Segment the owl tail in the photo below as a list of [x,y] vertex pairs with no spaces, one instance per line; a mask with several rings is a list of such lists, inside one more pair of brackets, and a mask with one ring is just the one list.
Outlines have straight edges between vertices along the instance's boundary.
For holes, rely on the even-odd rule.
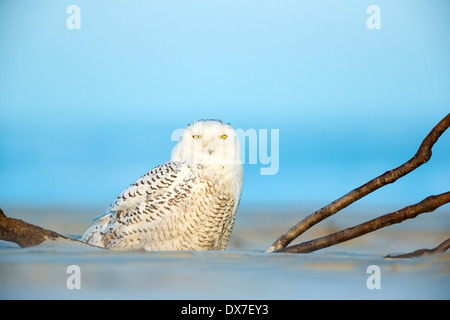
[[104,247],[103,241],[103,234],[109,223],[111,219],[112,215],[113,214],[107,214],[97,219],[95,224],[86,230],[81,239],[81,241],[94,245],[101,247]]

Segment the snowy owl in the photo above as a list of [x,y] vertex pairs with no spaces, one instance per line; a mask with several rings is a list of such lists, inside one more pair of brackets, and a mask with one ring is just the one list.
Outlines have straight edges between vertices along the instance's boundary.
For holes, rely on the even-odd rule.
[[88,229],[82,237],[82,241],[102,247],[113,249],[178,250],[225,250],[234,224],[237,209],[240,201],[243,183],[243,170],[239,140],[232,126],[219,120],[199,120],[187,126],[173,152],[171,160],[153,169],[141,177],[122,192],[103,215],[95,219],[96,223]]

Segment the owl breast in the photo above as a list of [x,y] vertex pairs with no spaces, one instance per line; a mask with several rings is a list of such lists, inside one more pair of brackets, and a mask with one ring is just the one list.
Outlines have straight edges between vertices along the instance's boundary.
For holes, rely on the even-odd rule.
[[144,240],[146,250],[224,250],[227,245],[234,223],[242,189],[242,175],[234,168],[218,168],[209,169],[197,164],[195,177],[187,190],[188,196],[177,204],[174,203],[166,208],[164,223],[161,221],[149,230],[148,238]]

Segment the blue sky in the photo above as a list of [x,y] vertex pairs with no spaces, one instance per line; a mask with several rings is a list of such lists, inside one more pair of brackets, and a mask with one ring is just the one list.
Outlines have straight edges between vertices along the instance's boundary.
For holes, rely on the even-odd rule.
[[[423,138],[450,110],[450,29],[448,1],[206,1],[43,1],[1,0],[0,6],[0,203],[15,205],[41,204],[46,205],[108,205],[124,188],[153,167],[169,159],[174,142],[170,140],[172,131],[198,119],[218,118],[242,129],[280,129],[279,172],[271,176],[260,176],[261,163],[245,166],[244,203],[327,203],[374,177],[406,161],[414,154]],[[414,204],[429,195],[449,191],[450,133],[446,132],[435,146],[432,160],[410,175],[367,198],[368,203]],[[67,6],[77,4],[81,11],[81,30],[66,28]],[[366,25],[368,5],[380,6],[381,30],[369,30]]]

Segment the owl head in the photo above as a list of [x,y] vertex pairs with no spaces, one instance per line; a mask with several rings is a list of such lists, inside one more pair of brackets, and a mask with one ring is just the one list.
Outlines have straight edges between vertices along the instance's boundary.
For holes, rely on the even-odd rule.
[[234,164],[242,164],[239,138],[231,125],[219,120],[198,120],[188,125],[181,136],[172,156],[172,161],[184,161],[189,164],[217,165]]

